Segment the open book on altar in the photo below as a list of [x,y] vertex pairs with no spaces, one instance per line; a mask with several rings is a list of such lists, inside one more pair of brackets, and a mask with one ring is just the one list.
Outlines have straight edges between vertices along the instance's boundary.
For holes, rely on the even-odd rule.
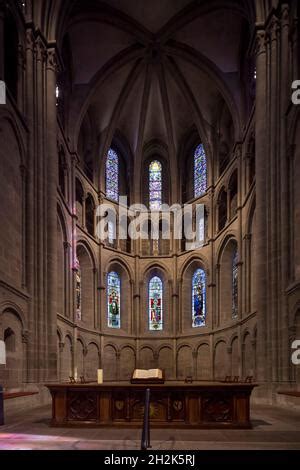
[[164,374],[162,370],[160,369],[135,369],[132,374],[131,383],[164,383]]

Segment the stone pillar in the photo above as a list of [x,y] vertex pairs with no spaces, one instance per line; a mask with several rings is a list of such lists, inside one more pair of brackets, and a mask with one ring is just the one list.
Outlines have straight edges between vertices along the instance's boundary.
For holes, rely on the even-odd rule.
[[178,293],[176,289],[175,288],[172,294],[172,312],[173,314],[171,319],[171,323],[173,326],[172,333],[175,337],[176,336],[178,329],[178,314],[179,302],[179,298]]
[[257,339],[258,355],[259,360],[257,377],[260,382],[267,378],[267,348],[266,335],[268,322],[267,307],[267,272],[266,267],[267,245],[266,235],[267,225],[267,212],[266,197],[268,160],[267,149],[267,105],[266,101],[267,93],[267,62],[265,38],[265,30],[258,28],[256,34],[256,71],[257,69],[255,119],[256,161],[255,159],[256,171],[256,227],[257,239],[255,256],[256,260],[257,304],[257,317],[258,335]]
[[58,363],[58,372],[57,379],[60,383],[62,379],[62,357],[65,344],[64,342],[59,342],[59,355],[57,359]]
[[244,289],[244,310],[247,315],[251,312],[251,297],[253,285],[252,287],[251,282],[251,257],[254,255],[251,252],[251,242],[252,234],[245,234],[244,239],[244,261],[245,259],[244,268],[244,281],[243,285]]
[[18,88],[17,92],[18,102],[18,106],[21,112],[25,112],[25,104],[24,99],[25,101],[24,85],[25,63],[25,55],[24,50],[22,44],[19,44],[18,47]]
[[220,296],[220,287],[221,289],[220,282],[220,264],[216,264],[215,270],[216,276],[216,294],[215,311],[215,315],[214,326],[220,326],[221,313]]
[[[46,291],[45,267],[47,263],[47,249],[45,243],[45,230],[47,230],[45,216],[45,201],[47,197],[46,191],[45,170],[46,163],[45,146],[45,127],[44,74],[45,46],[42,39],[38,37],[35,42],[35,73],[34,77],[35,115],[34,121],[36,164],[35,168],[36,184],[36,216],[38,222],[35,227],[36,233],[36,248],[37,252],[35,269],[36,273],[37,307],[37,332],[38,354],[39,381],[44,381],[46,378],[48,365],[47,358],[47,348],[46,307]],[[57,291],[55,291],[55,299],[57,296]]]
[[225,377],[227,375],[232,375],[232,348],[230,345],[228,348],[227,346],[228,361],[226,361],[227,363],[227,369],[224,373]]
[[57,63],[57,57],[54,47],[50,47],[47,52],[46,85],[47,83],[47,115],[46,119],[47,139],[47,147],[46,151],[47,159],[47,337],[48,335],[47,362],[48,380],[56,380],[56,341],[57,303],[56,299],[57,285],[57,210],[56,206],[58,175],[57,135],[56,96],[55,98]]
[[279,310],[278,312],[280,294],[278,280],[278,270],[280,261],[278,260],[279,252],[279,234],[280,230],[278,222],[278,208],[280,207],[279,186],[279,157],[278,153],[279,141],[279,114],[278,97],[280,93],[278,78],[278,51],[280,50],[279,37],[279,22],[275,14],[271,22],[268,30],[269,36],[269,46],[268,50],[270,63],[269,70],[270,77],[269,103],[268,102],[270,116],[269,123],[270,127],[269,144],[269,166],[268,193],[266,201],[268,208],[268,218],[269,226],[267,231],[268,241],[268,257],[270,262],[269,267],[269,290],[268,303],[270,308],[270,312],[268,324],[268,330],[270,334],[270,339],[269,346],[271,366],[270,370],[272,382],[278,381],[278,342],[279,338],[278,323]]
[[27,167],[26,190],[26,277],[25,283],[30,296],[28,307],[29,316],[28,317],[29,340],[28,353],[28,382],[37,382],[37,366],[39,354],[37,347],[37,337],[35,328],[37,323],[37,293],[35,280],[36,272],[36,249],[34,244],[36,227],[35,222],[35,200],[34,195],[36,190],[35,177],[35,163],[36,157],[34,144],[35,140],[34,123],[34,36],[30,27],[26,31],[26,110],[27,124],[30,131],[28,134],[28,152]]
[[[237,314],[237,318],[240,319],[242,318],[243,306],[243,263],[244,262],[240,261],[237,263],[238,275],[238,303],[237,307],[238,311]],[[238,253],[239,258],[239,260],[242,254],[242,250],[240,249]]]
[[281,79],[280,90],[280,95],[281,99],[280,104],[280,156],[279,160],[280,164],[280,184],[281,222],[278,227],[281,231],[281,247],[280,251],[281,269],[280,292],[282,293],[281,298],[279,326],[280,332],[279,340],[280,362],[279,364],[280,380],[285,381],[289,380],[290,360],[290,350],[288,338],[288,312],[287,297],[284,293],[289,281],[290,274],[289,269],[290,240],[289,227],[289,183],[288,178],[289,174],[287,148],[286,143],[286,118],[285,114],[290,102],[290,97],[289,50],[290,52],[289,37],[289,5],[283,4],[281,8],[281,40],[280,75]]
[[4,39],[4,30],[5,10],[5,2],[4,0],[0,0],[0,80],[4,80],[5,74],[5,68],[4,70],[5,64],[5,59],[4,52],[5,48]]

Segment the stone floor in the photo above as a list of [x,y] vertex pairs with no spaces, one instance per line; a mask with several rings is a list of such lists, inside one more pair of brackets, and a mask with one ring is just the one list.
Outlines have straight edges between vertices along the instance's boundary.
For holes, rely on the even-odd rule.
[[[188,430],[152,429],[151,434],[151,441],[152,449],[167,450],[271,450],[300,450],[300,412],[289,409],[277,408],[269,406],[256,406],[252,406],[252,417],[253,429],[249,430]],[[62,428],[53,428],[49,426],[51,412],[51,408],[48,406],[6,415],[6,424],[0,427],[0,449],[13,450],[82,450],[126,450],[138,450],[140,446],[140,437],[141,433],[139,429],[95,428],[86,429]]]

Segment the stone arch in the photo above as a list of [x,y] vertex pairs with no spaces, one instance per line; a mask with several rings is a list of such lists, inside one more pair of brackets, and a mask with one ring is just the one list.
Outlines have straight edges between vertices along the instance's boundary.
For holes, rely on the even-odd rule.
[[244,378],[248,376],[252,376],[252,378],[255,374],[254,365],[254,360],[252,342],[250,333],[248,329],[246,329],[243,334],[242,351],[242,373]]
[[236,335],[235,333],[231,339],[230,343],[231,367],[231,374],[230,374],[232,377],[241,375],[240,374],[240,362],[239,343],[239,339],[237,334]]
[[155,352],[153,348],[149,345],[144,345],[140,348],[139,355],[139,367],[145,369],[149,369],[156,368],[157,366],[155,356]]
[[177,352],[177,379],[179,380],[183,380],[187,377],[190,376],[194,377],[193,356],[192,348],[188,345],[187,344],[183,344],[178,347]]
[[97,370],[99,369],[100,365],[100,352],[98,344],[97,345],[94,341],[90,341],[86,349],[85,366],[85,377],[87,381],[97,381]]
[[158,352],[158,367],[164,371],[165,380],[168,380],[174,377],[174,367],[173,356],[173,352],[172,348],[168,345],[162,344],[159,349]]
[[22,387],[22,383],[26,381],[27,371],[27,363],[26,359],[27,355],[27,351],[23,339],[23,332],[24,334],[23,326],[19,312],[10,307],[3,309],[1,316],[1,320],[3,333],[3,338],[6,345],[6,365],[2,372],[3,384],[6,388],[13,389]]
[[89,245],[84,240],[79,240],[77,243],[76,253],[80,271],[81,279],[81,320],[83,324],[89,328],[94,328],[96,319],[95,316],[95,308],[96,304],[95,289],[96,277],[95,258],[93,252]]
[[228,376],[228,356],[227,347],[226,343],[224,339],[220,339],[215,343],[214,350],[214,379],[217,380],[224,380],[226,376],[227,374]]
[[77,223],[81,226],[83,226],[84,222],[84,200],[85,196],[84,185],[80,178],[76,175],[75,182],[75,199],[76,209]]
[[68,268],[70,266],[70,262],[68,250],[67,231],[65,221],[61,211],[58,206],[57,227],[57,312],[62,315],[66,315],[66,309],[68,298],[67,278]]
[[227,203],[228,199],[226,190],[224,186],[223,185],[219,192],[216,201],[217,199],[216,210],[216,219],[217,223],[216,232],[220,231],[226,226],[228,219],[228,215],[227,217],[228,212]]
[[[233,305],[234,300],[233,297],[234,293],[233,288],[233,260],[234,254],[238,248],[237,240],[229,234],[222,243],[217,255],[219,271],[218,272],[218,318],[221,325],[230,321],[234,318]],[[234,302],[237,303],[238,299]],[[239,259],[239,251],[238,254]]]
[[129,381],[132,376],[133,372],[135,368],[136,360],[136,356],[134,347],[131,346],[126,344],[121,348],[120,353],[120,380],[124,380]]
[[79,381],[81,376],[85,376],[85,360],[86,348],[83,339],[79,336],[76,341],[76,358],[75,375]]
[[119,351],[118,350],[115,345],[109,343],[107,344],[106,344],[104,348],[103,369],[103,376],[105,381],[114,381],[118,379],[117,374],[117,359]]
[[210,345],[206,342],[201,342],[197,348],[197,379],[200,380],[211,380],[212,378],[212,369],[211,358]]
[[26,331],[27,327],[27,322],[25,316],[22,311],[20,307],[14,302],[9,301],[5,301],[0,304],[0,323],[1,325],[1,320],[3,317],[5,311],[11,311],[18,319],[22,326],[22,331]]
[[95,200],[93,196],[89,191],[85,200],[85,223],[87,231],[90,235],[94,237],[95,235],[95,215],[96,205]]
[[67,333],[65,336],[64,341],[63,348],[61,356],[61,380],[66,381],[68,381],[70,376],[73,376],[74,372],[73,361],[73,342],[71,334]]

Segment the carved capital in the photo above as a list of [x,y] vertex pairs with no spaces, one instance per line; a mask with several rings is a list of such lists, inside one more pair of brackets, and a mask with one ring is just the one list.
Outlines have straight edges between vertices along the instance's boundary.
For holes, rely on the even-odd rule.
[[289,5],[287,4],[283,4],[281,7],[281,21],[282,27],[288,27],[289,25]]
[[275,16],[274,15],[271,19],[266,31],[266,38],[267,42],[272,42],[277,40],[279,29],[280,31],[280,23],[277,17]]
[[26,49],[33,51],[35,47],[35,42],[34,35],[32,29],[27,29],[26,32]]
[[59,342],[59,351],[62,352],[63,352],[63,351],[65,344],[64,342]]
[[45,47],[44,43],[40,37],[37,37],[36,41],[35,39],[35,44],[34,51],[35,49],[36,60],[39,61],[44,62],[46,57],[45,55],[46,53]]
[[29,339],[29,331],[27,330],[23,330],[21,335],[22,337],[22,342],[26,344],[28,343]]
[[47,69],[51,70],[55,73],[58,73],[59,69],[59,65],[57,55],[55,48],[49,48],[47,51]]
[[232,347],[227,347],[227,352],[228,354],[232,354]]
[[257,56],[261,54],[266,52],[266,34],[264,30],[258,30],[256,35],[255,46],[255,55]]

